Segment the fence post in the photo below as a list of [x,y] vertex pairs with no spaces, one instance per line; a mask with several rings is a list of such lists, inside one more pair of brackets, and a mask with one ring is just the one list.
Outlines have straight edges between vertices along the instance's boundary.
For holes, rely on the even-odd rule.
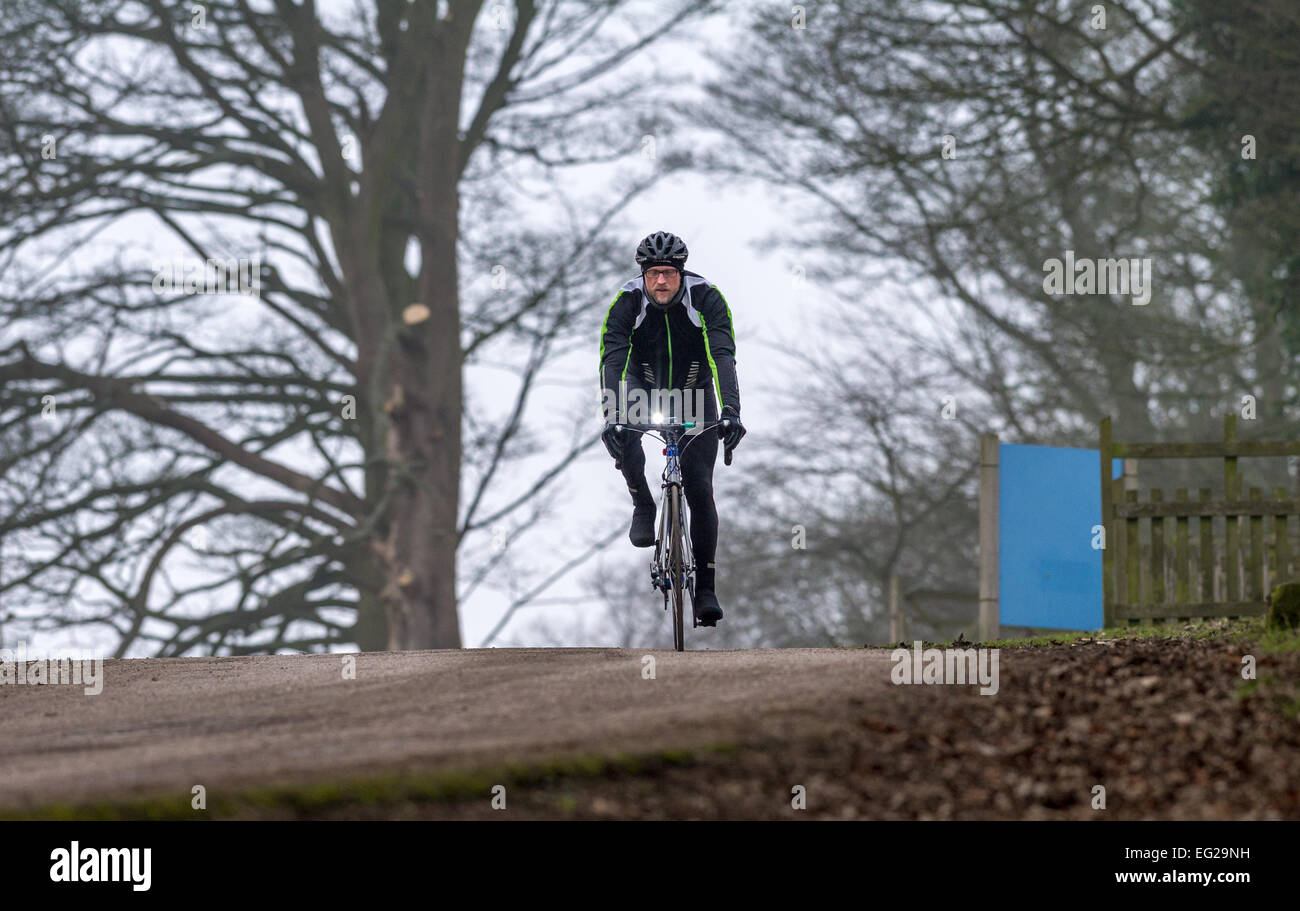
[[1102,418],[1100,426],[1100,460],[1102,507],[1103,549],[1102,553],[1103,569],[1103,629],[1114,626],[1115,576],[1115,549],[1118,540],[1113,519],[1112,475],[1111,466],[1112,458],[1111,417]]
[[[1174,603],[1183,604],[1189,602],[1190,584],[1189,517],[1181,514],[1175,520],[1174,565]],[[1187,488],[1178,488],[1175,492],[1175,498],[1181,508],[1185,508],[1190,503]],[[1179,617],[1180,622],[1187,622],[1190,617]]]
[[998,544],[999,523],[998,512],[999,484],[999,439],[997,434],[983,434],[980,438],[980,477],[979,498],[980,520],[980,583],[979,640],[990,641],[999,637],[999,577]]
[[[1198,557],[1201,575],[1201,588],[1199,601],[1204,602],[1213,602],[1217,600],[1218,563],[1213,535],[1213,517],[1208,515],[1202,515],[1199,520],[1198,549]],[[1209,503],[1212,499],[1212,488],[1199,488],[1199,498],[1202,503]]]
[[[1224,566],[1226,593],[1225,600],[1235,602],[1243,600],[1239,585],[1239,517],[1235,514],[1225,516],[1225,547]],[[1224,475],[1225,499],[1234,503],[1241,500],[1240,489],[1240,478],[1237,461],[1237,435],[1236,414],[1229,412],[1224,415]]]
[[[1275,545],[1274,554],[1277,571],[1275,576],[1270,580],[1269,591],[1278,584],[1289,580],[1291,559],[1288,535],[1288,516],[1284,514],[1274,518],[1274,535]],[[1276,487],[1275,492],[1275,500],[1284,501],[1288,499],[1288,490],[1284,487]]]

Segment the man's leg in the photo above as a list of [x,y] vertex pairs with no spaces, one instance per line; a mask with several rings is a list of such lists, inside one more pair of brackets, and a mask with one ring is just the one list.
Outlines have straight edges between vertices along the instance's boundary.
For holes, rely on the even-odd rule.
[[635,506],[654,505],[654,499],[645,476],[646,459],[642,444],[644,434],[626,429],[623,434],[624,444],[621,459],[621,470]]
[[642,445],[643,433],[626,430],[624,434],[624,442],[620,461],[622,473],[634,504],[634,511],[628,537],[633,545],[639,547],[649,547],[655,543],[656,533],[655,525],[656,505],[645,476],[646,459]]
[[[618,461],[634,506],[654,505],[654,499],[646,480],[645,473],[646,459],[642,445],[644,434],[626,428],[623,432],[623,448]],[[626,390],[627,402],[631,402],[639,395],[649,396],[649,390],[639,384],[629,381]],[[622,421],[644,420],[644,418],[619,410],[618,417]],[[619,409],[630,407],[624,403]]]
[[[715,558],[718,528],[718,519],[713,494],[713,472],[720,444],[716,428],[707,430],[693,437],[687,437],[682,441],[691,440],[682,452],[681,465],[685,494],[690,510],[690,527],[696,570],[696,590],[713,592],[715,588]],[[717,409],[711,389],[706,399],[704,422],[711,423],[717,420]]]

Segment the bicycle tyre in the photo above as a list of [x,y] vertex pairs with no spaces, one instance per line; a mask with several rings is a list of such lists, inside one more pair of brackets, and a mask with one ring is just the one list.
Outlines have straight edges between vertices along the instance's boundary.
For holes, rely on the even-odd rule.
[[683,554],[682,533],[680,518],[680,489],[674,486],[670,489],[668,518],[669,546],[669,559],[668,563],[670,570],[673,608],[674,646],[677,651],[684,651],[684,631],[683,608],[684,597],[682,563]]

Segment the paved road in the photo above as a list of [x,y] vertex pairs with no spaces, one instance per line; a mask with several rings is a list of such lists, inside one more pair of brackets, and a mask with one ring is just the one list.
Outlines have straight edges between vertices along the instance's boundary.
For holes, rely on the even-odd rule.
[[[610,649],[481,649],[355,654],[355,679],[344,679],[341,655],[104,661],[103,692],[87,696],[79,686],[0,685],[0,806],[13,807],[159,794],[188,794],[195,783],[213,792],[242,785],[299,783],[381,772],[400,772],[608,751],[636,752],[816,731],[880,688],[890,687],[887,649],[799,649],[685,652]],[[644,656],[655,658],[654,679],[643,677]]]

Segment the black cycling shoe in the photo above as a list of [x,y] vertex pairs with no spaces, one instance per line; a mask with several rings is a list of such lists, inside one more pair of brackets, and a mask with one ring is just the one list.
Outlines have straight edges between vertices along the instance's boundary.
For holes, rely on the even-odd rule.
[[695,616],[701,626],[716,627],[717,622],[723,618],[723,612],[713,591],[709,590],[701,590],[695,594],[694,604]]
[[656,512],[656,505],[652,503],[637,505],[635,508],[629,535],[632,544],[637,547],[646,547],[653,546],[656,542],[655,518]]

